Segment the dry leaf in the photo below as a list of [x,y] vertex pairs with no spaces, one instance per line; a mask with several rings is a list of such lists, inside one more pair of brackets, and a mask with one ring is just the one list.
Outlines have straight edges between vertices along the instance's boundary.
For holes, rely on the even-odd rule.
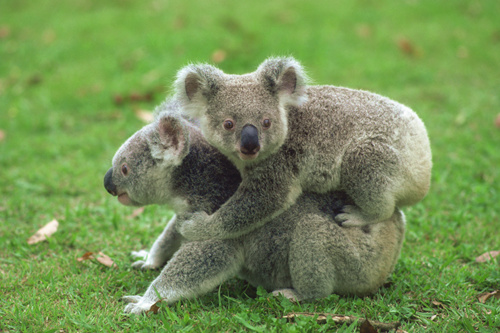
[[368,319],[367,319],[361,324],[360,329],[360,333],[377,333],[377,330],[373,327]]
[[400,38],[397,42],[399,49],[405,54],[410,56],[414,56],[418,53],[417,52],[415,48],[411,42],[408,39],[404,38]]
[[77,257],[77,261],[81,262],[82,261],[92,259],[94,258],[93,255],[95,253],[91,252],[86,252],[82,257],[78,258]]
[[0,142],[4,140],[6,136],[5,132],[2,130],[0,130]]
[[136,209],[132,212],[133,213],[125,218],[129,219],[132,219],[138,216],[143,213],[143,212],[145,208],[146,207],[141,207]]
[[99,252],[99,257],[97,257],[97,261],[104,265],[108,267],[117,267],[117,266],[110,257],[101,252]]
[[152,112],[143,110],[136,110],[135,113],[138,118],[143,121],[147,123],[149,123],[153,122],[154,118],[154,116]]
[[496,291],[482,293],[476,296],[477,297],[479,302],[484,304],[489,298],[494,297],[497,299],[500,299],[500,290],[494,290]]
[[498,128],[500,128],[500,114],[498,114],[495,120],[495,126]]
[[430,320],[433,321],[437,318],[437,315],[432,315],[434,316],[431,316]]
[[10,28],[7,26],[4,26],[0,27],[0,39],[2,39],[6,38],[10,36]]
[[94,256],[94,252],[87,252],[81,257],[76,260],[80,262],[86,260],[95,259],[100,263],[108,267],[115,267],[117,266],[112,260],[110,257],[101,252],[98,253],[98,257],[97,258]]
[[152,305],[151,306],[149,310],[145,312],[147,313],[146,314],[150,312],[155,313],[153,314],[157,314],[160,308],[160,307],[157,305],[163,301],[161,300],[158,301]]
[[58,221],[54,219],[48,223],[27,240],[27,243],[31,245],[42,241],[46,240],[46,238],[50,236],[57,231],[58,225],[59,225]]
[[483,263],[492,259],[500,255],[500,251],[489,251],[477,257],[475,260],[478,263]]
[[212,55],[212,61],[215,63],[219,63],[225,60],[227,55],[226,51],[222,50],[216,50]]
[[361,24],[356,27],[356,32],[359,37],[364,38],[368,38],[372,36],[372,31],[371,27],[367,24]]
[[436,301],[432,301],[432,304],[437,307],[440,308],[444,309],[445,307],[443,303]]

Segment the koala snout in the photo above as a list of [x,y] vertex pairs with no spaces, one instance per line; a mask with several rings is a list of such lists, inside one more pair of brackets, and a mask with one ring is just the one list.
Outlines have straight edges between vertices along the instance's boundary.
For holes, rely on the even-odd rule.
[[242,154],[248,155],[252,155],[258,153],[260,149],[260,146],[257,127],[248,124],[243,127],[241,134],[240,149]]
[[112,180],[112,178],[113,168],[110,168],[106,173],[104,177],[104,186],[105,188],[111,195],[116,196],[117,194],[117,189],[115,185]]

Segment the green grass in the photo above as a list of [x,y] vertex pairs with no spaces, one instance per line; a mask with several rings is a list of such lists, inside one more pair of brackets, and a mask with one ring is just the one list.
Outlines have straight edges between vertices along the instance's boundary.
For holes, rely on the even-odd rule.
[[[476,297],[479,293],[500,289],[499,259],[479,264],[474,259],[486,251],[500,250],[499,228],[500,178],[500,129],[493,124],[500,111],[499,89],[500,29],[498,22],[500,4],[497,0],[455,1],[287,1],[152,1],[106,0],[41,1],[9,0],[0,2],[0,129],[6,137],[0,141],[0,332],[75,332],[114,331],[147,332],[162,329],[204,332],[233,331],[323,331],[342,328],[330,322],[321,326],[312,319],[302,319],[290,324],[280,317],[289,312],[332,312],[383,321],[400,321],[407,332],[497,332],[500,328],[500,300],[492,298],[482,305]],[[106,193],[101,183],[113,155],[122,142],[143,125],[133,112],[139,109],[150,110],[168,94],[177,69],[190,62],[209,61],[216,50],[226,51],[226,59],[217,65],[228,73],[252,72],[261,61],[271,55],[293,55],[303,63],[314,82],[371,90],[413,107],[427,125],[432,144],[434,163],[431,192],[421,204],[405,209],[409,226],[401,257],[391,279],[392,284],[368,298],[330,296],[322,300],[296,305],[252,288],[235,278],[200,299],[179,302],[156,315],[133,317],[121,315],[124,305],[119,299],[126,294],[142,294],[158,272],[139,272],[131,269],[129,251],[149,247],[172,213],[167,207],[149,207],[136,219],[125,218],[132,213]],[[26,239],[54,217],[61,223],[58,232],[46,242],[27,246]],[[92,261],[79,262],[75,259],[89,251],[102,251],[114,259],[119,268],[111,269]],[[152,93],[151,100],[115,102],[115,96]],[[358,331],[353,324],[343,331]]]

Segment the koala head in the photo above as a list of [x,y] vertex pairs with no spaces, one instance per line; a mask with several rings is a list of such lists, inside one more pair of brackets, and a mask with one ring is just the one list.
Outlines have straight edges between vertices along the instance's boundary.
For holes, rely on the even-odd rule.
[[288,105],[297,106],[306,101],[306,77],[300,64],[292,58],[271,58],[262,63],[255,72],[243,75],[229,75],[210,65],[190,65],[180,70],[175,84],[176,96],[180,101],[185,112],[191,116],[200,120],[202,132],[208,142],[217,148],[238,166],[259,161],[276,152],[286,139],[288,132]]
[[113,166],[109,169],[104,178],[104,186],[109,193],[117,197],[120,203],[131,206],[141,206],[151,204],[164,204],[171,203],[171,194],[168,190],[171,172],[176,166],[180,165],[183,159],[189,153],[189,133],[184,122],[180,117],[165,113],[159,115],[154,122],[144,127],[132,136],[119,148],[112,161]]

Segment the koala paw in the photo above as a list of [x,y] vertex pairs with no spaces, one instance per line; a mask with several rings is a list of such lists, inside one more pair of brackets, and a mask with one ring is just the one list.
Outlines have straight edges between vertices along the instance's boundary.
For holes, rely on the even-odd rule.
[[299,302],[299,298],[296,293],[295,290],[291,289],[280,289],[272,292],[273,296],[280,296],[280,295],[286,298],[291,302],[293,303],[297,303]]
[[133,251],[131,252],[131,256],[135,258],[139,258],[145,260],[148,256],[149,252],[145,250],[142,250],[138,251]]
[[157,301],[146,299],[145,297],[136,295],[129,295],[131,296],[126,296],[122,297],[122,300],[129,303],[124,309],[124,313],[139,314],[146,313],[149,311],[154,311],[152,307]]
[[181,222],[179,226],[177,227],[177,231],[185,238],[191,241],[197,241],[206,239],[208,235],[206,233],[207,229],[205,224],[207,224],[207,220],[209,219],[209,215],[204,212],[197,212],[188,216],[185,221]]
[[147,260],[149,255],[148,251],[144,250],[139,250],[141,251],[132,251],[131,253],[132,257],[137,258],[141,258],[141,260],[136,261],[131,265],[134,269],[147,270],[153,270],[157,269],[161,266]]
[[335,216],[335,220],[340,226],[345,227],[360,227],[365,226],[371,224],[369,220],[368,222],[363,215],[358,207],[351,205],[345,205],[342,210],[343,212]]

